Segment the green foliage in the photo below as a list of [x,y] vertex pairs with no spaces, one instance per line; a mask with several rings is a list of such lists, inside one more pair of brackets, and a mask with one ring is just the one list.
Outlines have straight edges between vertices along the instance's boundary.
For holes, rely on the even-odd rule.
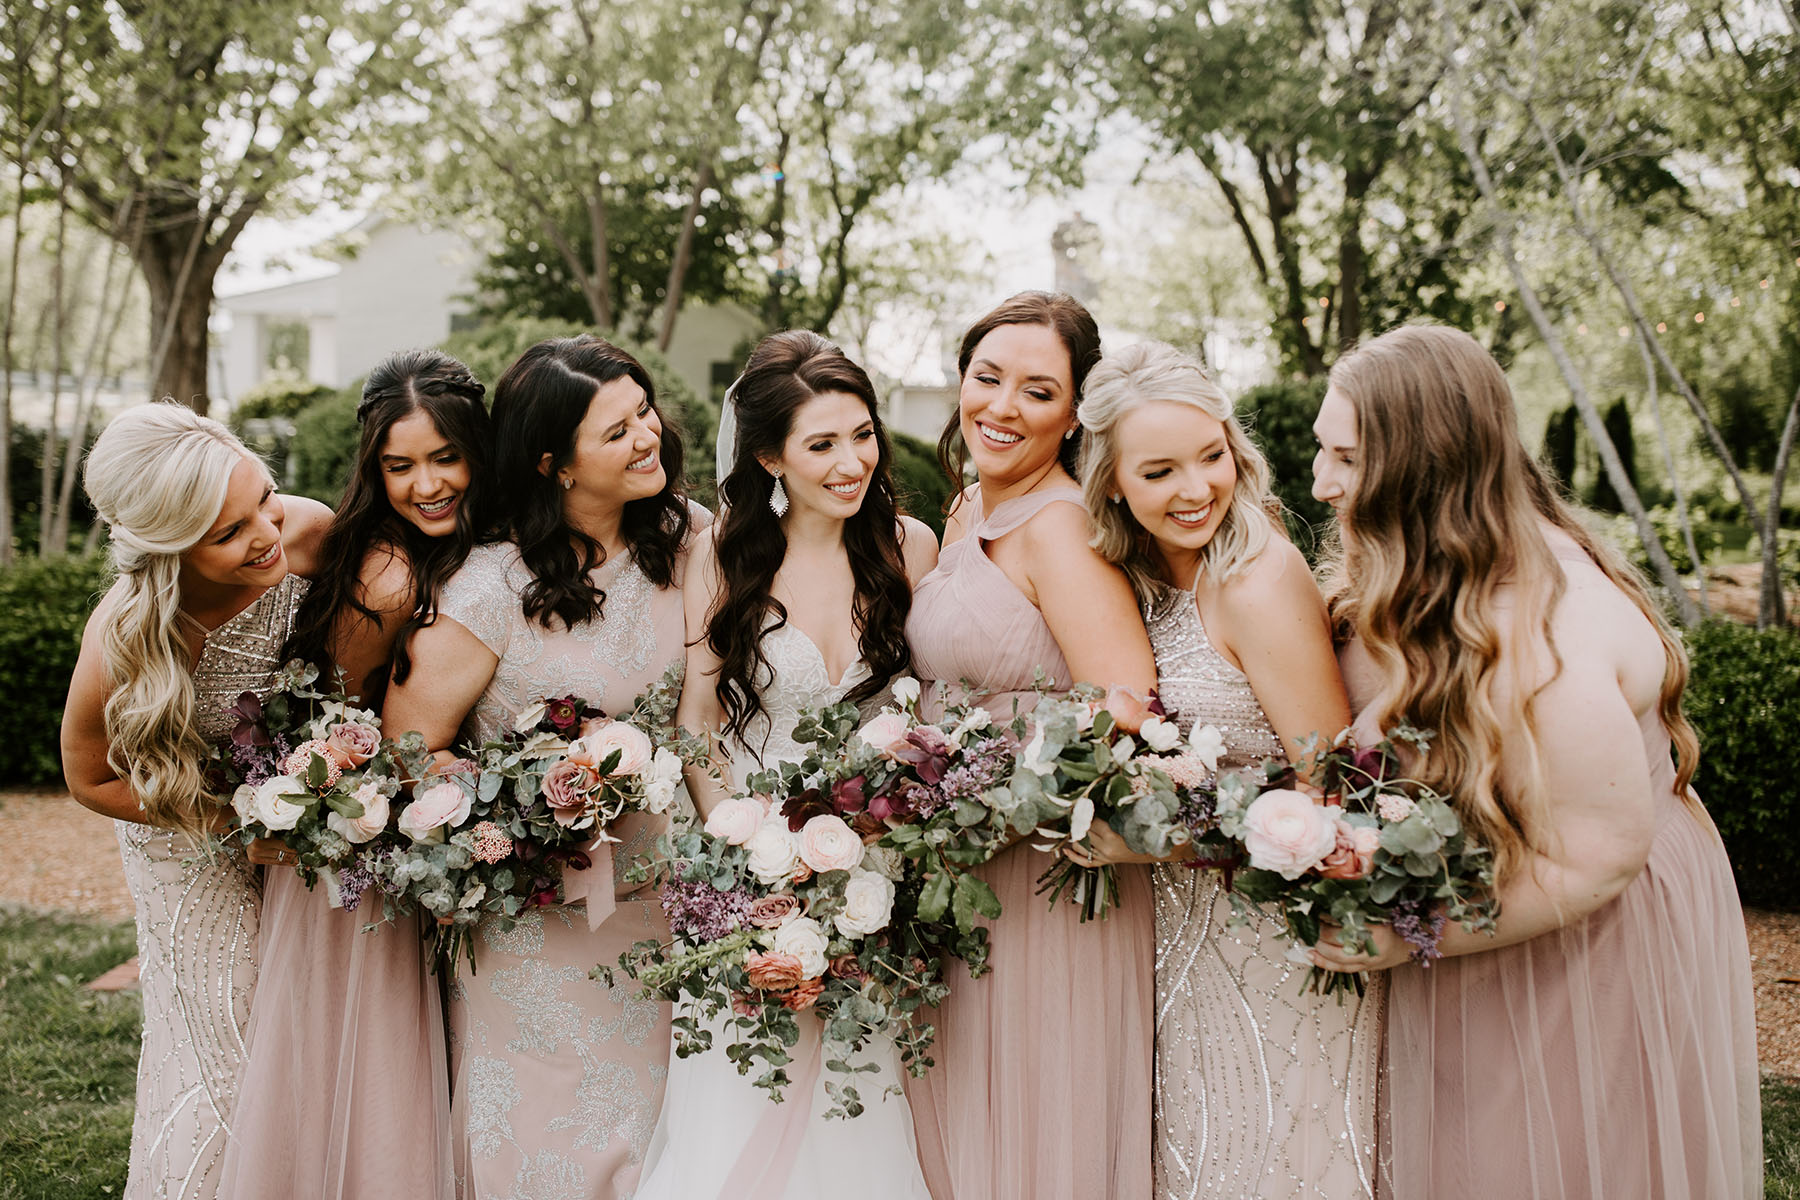
[[[1676,571],[1684,575],[1693,573],[1697,568],[1689,556],[1676,511],[1672,506],[1655,506],[1647,510],[1653,526]],[[1623,513],[1607,518],[1597,518],[1606,523],[1599,528],[1600,534],[1625,555],[1641,573],[1650,576],[1652,569],[1643,543],[1631,518]],[[1706,508],[1690,504],[1689,513],[1696,548],[1703,563],[1713,561],[1725,545],[1724,526],[1711,518]]]
[[63,708],[87,615],[108,583],[108,567],[100,556],[30,559],[0,571],[0,676],[8,690],[8,703],[0,706],[0,743],[10,748],[0,759],[0,784],[56,784],[62,776],[58,737]]
[[295,429],[290,448],[290,467],[293,491],[335,506],[342,495],[355,459],[360,436],[355,414],[362,387],[360,381],[342,391],[312,404],[295,417]]
[[[10,495],[15,549],[20,556],[36,554],[40,531],[41,487],[41,466],[44,442],[43,431],[24,424],[16,423],[10,429],[8,489]],[[72,545],[80,546],[84,531],[92,527],[97,518],[79,481],[71,494],[70,528]]]
[[135,943],[132,923],[100,923],[0,909],[0,1071],[8,1086],[0,1094],[0,1196],[22,1200],[102,1200],[122,1193],[129,1154],[141,1017],[141,1005],[134,992],[94,993],[84,984],[132,955]]
[[1325,381],[1321,378],[1268,384],[1250,390],[1237,400],[1236,413],[1268,460],[1274,489],[1286,509],[1289,535],[1310,560],[1315,558],[1333,519],[1330,507],[1312,499],[1312,462],[1316,448],[1311,428],[1325,391]]
[[1800,759],[1800,634],[1784,630],[1759,631],[1719,620],[1687,632],[1691,671],[1684,708],[1701,737],[1700,761],[1694,784],[1718,827],[1730,856],[1742,899],[1749,905],[1800,910],[1800,840],[1793,831],[1800,820],[1800,796],[1793,784],[1793,763]]
[[[1608,408],[1603,417],[1603,426],[1621,461],[1626,479],[1635,491],[1639,484],[1636,462],[1636,451],[1630,412],[1626,403],[1622,397]],[[1592,507],[1607,512],[1623,512],[1621,500],[1603,466],[1598,471],[1592,495]]]
[[1578,410],[1571,404],[1555,411],[1547,421],[1542,454],[1544,464],[1559,483],[1566,489],[1572,489],[1578,454],[1578,434],[1580,419]]
[[1765,1186],[1764,1196],[1769,1200],[1800,1200],[1800,1083],[1790,1078],[1767,1076],[1762,1080],[1762,1107],[1764,1142]]
[[291,379],[269,379],[248,390],[232,410],[230,423],[233,430],[241,433],[245,421],[278,417],[295,418],[307,407],[336,394],[336,390],[325,384]]
[[943,508],[951,493],[951,486],[939,468],[934,447],[915,437],[889,429],[891,456],[890,468],[901,510],[926,523],[941,539],[944,522]]

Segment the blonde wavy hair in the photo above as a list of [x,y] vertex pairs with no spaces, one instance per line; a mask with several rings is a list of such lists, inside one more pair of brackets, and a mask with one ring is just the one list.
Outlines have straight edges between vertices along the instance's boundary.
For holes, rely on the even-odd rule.
[[[1677,791],[1684,795],[1697,765],[1698,741],[1679,703],[1689,668],[1685,652],[1639,576],[1615,551],[1591,536],[1519,439],[1514,401],[1502,369],[1472,336],[1443,326],[1409,326],[1379,336],[1337,360],[1329,384],[1351,403],[1356,419],[1356,476],[1344,512],[1346,531],[1325,569],[1330,612],[1339,637],[1359,636],[1380,671],[1381,684],[1368,709],[1384,730],[1402,721],[1437,732],[1429,755],[1419,766],[1424,780],[1453,798],[1468,829],[1495,853],[1499,879],[1511,879],[1531,853],[1548,851],[1548,791],[1532,721],[1537,686],[1523,677],[1531,656],[1514,654],[1504,701],[1497,700],[1502,622],[1509,622],[1516,646],[1541,636],[1559,673],[1564,663],[1549,624],[1567,583],[1541,527],[1547,522],[1575,540],[1600,569],[1653,622],[1666,655],[1659,713],[1677,754]],[[1523,787],[1503,790],[1500,780],[1503,729],[1521,727],[1529,767]],[[1511,617],[1503,616],[1496,596],[1510,588]]]
[[1108,501],[1117,492],[1116,475],[1120,456],[1118,429],[1125,416],[1153,402],[1186,404],[1221,422],[1236,469],[1236,484],[1224,518],[1202,552],[1201,576],[1222,583],[1247,567],[1270,543],[1280,505],[1270,488],[1270,471],[1266,460],[1234,416],[1232,402],[1195,359],[1162,342],[1145,341],[1105,355],[1088,375],[1078,412],[1085,434],[1078,469],[1085,502],[1096,530],[1090,544],[1105,558],[1125,570],[1142,602],[1151,601],[1158,581],[1185,586],[1191,581],[1167,580],[1152,538],[1124,504]]
[[109,529],[112,561],[119,574],[110,617],[102,632],[102,662],[109,690],[103,713],[109,764],[140,802],[147,823],[199,833],[203,830],[202,801],[209,799],[201,767],[208,749],[196,723],[196,693],[190,669],[189,637],[197,626],[180,608],[179,574],[182,555],[199,542],[220,515],[232,471],[245,460],[261,463],[225,426],[174,403],[149,403],[124,410],[108,424],[91,449],[84,470],[85,491]]

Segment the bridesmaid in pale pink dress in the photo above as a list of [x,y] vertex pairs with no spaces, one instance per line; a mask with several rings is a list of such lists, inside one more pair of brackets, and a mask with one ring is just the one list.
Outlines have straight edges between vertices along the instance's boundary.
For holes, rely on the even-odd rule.
[[[452,1195],[447,1060],[438,982],[429,970],[417,921],[373,925],[382,914],[333,907],[324,888],[307,889],[282,842],[268,839],[251,845],[250,860],[266,865],[262,938],[262,989],[251,1014],[243,1091],[223,1172],[224,1194],[239,1198],[446,1200]],[[409,636],[413,626],[434,620],[442,585],[467,556],[477,534],[490,436],[482,386],[462,364],[436,351],[405,351],[380,362],[368,377],[357,412],[362,434],[352,474],[321,551],[322,566],[283,655],[344,672],[346,693],[378,712],[389,674],[403,681],[410,671]]]
[[[1067,901],[1050,909],[1035,883],[1052,860],[1021,843],[979,869],[1005,908],[994,935],[991,974],[973,981],[957,966],[950,998],[936,1015],[935,1069],[907,1085],[926,1182],[936,1200],[1139,1200],[1151,1194],[1151,1120],[1154,934],[1148,871],[1139,865],[1119,868],[1121,904],[1106,920],[1083,924]],[[940,564],[919,583],[907,628],[921,682],[966,683],[996,715],[1033,702],[1036,679],[1058,692],[1084,680],[1148,694],[1155,666],[1129,581],[1088,546],[1089,524],[1071,472],[1080,439],[1076,409],[1082,381],[1100,355],[1099,334],[1091,316],[1069,296],[1030,292],[1015,296],[976,323],[961,342],[959,409],[939,445],[948,471],[952,449],[965,444],[980,480],[961,494],[949,517]]]
[[[390,687],[384,717],[390,730],[418,729],[432,748],[445,751],[461,738],[484,741],[510,729],[518,712],[546,698],[575,695],[608,712],[620,712],[685,655],[681,578],[692,532],[711,518],[681,495],[681,439],[661,418],[648,372],[628,354],[596,337],[540,342],[510,367],[495,386],[495,492],[509,541],[478,547],[443,591],[438,620],[413,638],[413,674]],[[565,905],[534,908],[514,923],[486,922],[476,928],[477,970],[455,979],[449,1005],[453,1084],[452,1135],[459,1194],[466,1199],[554,1196],[560,1200],[619,1200],[632,1195],[661,1103],[670,1046],[669,1005],[639,998],[629,980],[603,987],[588,974],[643,938],[670,936],[657,898],[617,881],[614,871],[649,849],[669,818],[640,816],[620,821],[614,854],[596,846],[593,868],[564,875]]]
[[1469,831],[1497,852],[1502,907],[1496,937],[1445,927],[1440,958],[1428,968],[1408,963],[1408,944],[1382,926],[1374,959],[1345,953],[1329,935],[1314,949],[1317,962],[1335,969],[1392,968],[1384,1103],[1384,1194],[1403,1200],[1501,1196],[1523,1200],[1744,1200],[1761,1194],[1761,1138],[1753,1003],[1743,918],[1722,842],[1689,784],[1699,748],[1679,705],[1687,659],[1641,582],[1612,550],[1591,538],[1519,441],[1512,397],[1498,364],[1467,334],[1439,327],[1395,330],[1339,360],[1316,421],[1315,496],[1334,507],[1344,541],[1330,592],[1350,691],[1365,735],[1404,721],[1437,734],[1415,771],[1452,794]]

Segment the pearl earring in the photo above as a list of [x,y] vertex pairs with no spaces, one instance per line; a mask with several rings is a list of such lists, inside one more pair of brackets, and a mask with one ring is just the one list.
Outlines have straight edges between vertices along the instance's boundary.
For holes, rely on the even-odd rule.
[[790,505],[779,471],[771,472],[774,478],[774,482],[769,502],[770,507],[777,519],[784,516]]
[[566,491],[572,489],[574,481],[572,477],[562,476],[560,480],[562,488]]

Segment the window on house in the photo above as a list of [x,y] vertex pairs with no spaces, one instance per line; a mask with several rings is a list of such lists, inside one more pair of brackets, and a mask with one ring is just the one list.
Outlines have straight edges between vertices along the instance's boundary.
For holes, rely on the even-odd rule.
[[301,378],[307,377],[310,359],[310,328],[304,320],[269,321],[264,325],[265,346],[265,365],[271,375]]

